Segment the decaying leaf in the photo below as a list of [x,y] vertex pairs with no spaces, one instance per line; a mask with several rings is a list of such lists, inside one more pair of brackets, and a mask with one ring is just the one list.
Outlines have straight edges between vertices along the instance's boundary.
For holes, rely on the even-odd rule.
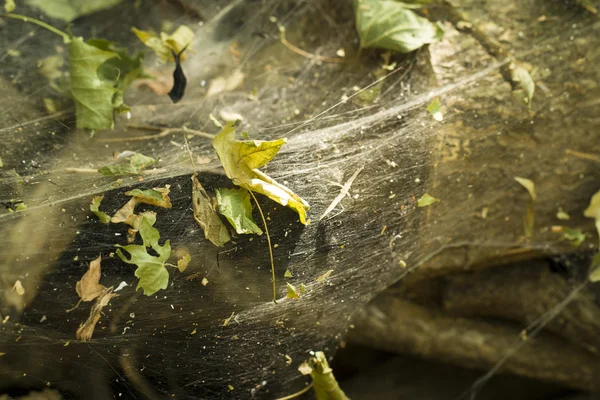
[[512,81],[518,82],[525,95],[523,100],[531,109],[531,104],[535,89],[535,84],[528,71],[521,67],[515,67],[512,71]]
[[387,49],[401,53],[407,53],[415,50],[426,44],[438,42],[443,38],[444,31],[440,23],[435,24],[420,16],[409,8],[416,8],[409,2],[404,2],[389,0],[355,0],[356,27],[360,38],[360,48],[378,48]]
[[76,284],[76,291],[82,301],[87,302],[95,299],[102,294],[102,292],[106,289],[105,286],[99,283],[101,276],[101,255],[97,258],[90,262],[88,270]]
[[317,400],[349,400],[343,391],[339,386],[333,374],[333,370],[329,366],[324,352],[318,351],[306,362],[302,363],[298,369],[303,375],[310,375],[313,382],[313,389]]
[[129,158],[129,164],[121,164],[109,165],[99,168],[98,172],[106,176],[115,176],[136,175],[149,166],[157,162],[152,158],[139,153],[133,153]]
[[235,314],[235,312],[231,312],[233,313],[228,318],[224,320],[224,322],[222,326],[224,327],[228,325],[233,318]]
[[191,256],[187,252],[182,258],[178,260],[177,265],[177,267],[180,272],[184,272],[188,265],[191,260]]
[[92,201],[90,205],[90,211],[92,211],[99,219],[102,223],[107,224],[110,222],[111,218],[109,215],[99,210],[99,207],[104,197],[103,195],[101,196],[95,196]]
[[101,316],[101,312],[103,308],[109,303],[112,298],[119,295],[112,293],[112,287],[103,290],[98,297],[90,312],[88,319],[84,323],[80,325],[76,332],[76,338],[84,342],[88,341],[92,338],[95,327],[99,320]]
[[263,232],[256,224],[252,216],[252,206],[250,200],[250,193],[244,188],[238,189],[220,189],[216,190],[217,208],[218,212],[227,218],[238,234],[256,234],[261,235]]
[[192,176],[192,204],[194,213],[194,217],[203,230],[206,238],[207,239],[217,246],[221,247],[230,241],[230,236],[225,225],[223,223],[217,214],[210,198],[198,180],[195,173]]
[[300,297],[298,292],[296,288],[292,285],[290,283],[286,283],[287,289],[287,293],[286,298],[289,299],[296,299]]
[[329,278],[334,271],[335,270],[328,270],[323,274],[318,277],[317,277],[316,281],[318,282],[322,282]]
[[13,286],[13,290],[20,296],[22,296],[25,294],[25,290],[20,280],[16,280]]
[[440,200],[432,196],[427,193],[426,193],[418,200],[417,205],[419,207],[426,207],[440,201]]
[[[119,248],[116,252],[120,259],[127,263],[137,265],[135,275],[139,280],[136,290],[142,288],[145,295],[149,296],[155,293],[161,289],[166,289],[168,284],[169,274],[165,266],[165,262],[169,259],[171,252],[170,242],[168,239],[162,247],[158,242],[160,238],[160,234],[158,230],[152,226],[152,222],[148,218],[142,217],[139,227],[139,232],[143,241],[143,245],[131,245],[123,246],[117,245]],[[148,253],[147,248],[151,247],[158,256],[154,256]],[[127,251],[130,256],[129,260],[120,249]]]
[[40,9],[43,13],[52,18],[70,22],[81,16],[92,14],[98,11],[110,8],[120,3],[123,0],[26,0],[25,3]]
[[527,209],[526,213],[523,220],[524,229],[524,233],[526,238],[530,238],[533,236],[535,221],[534,207],[534,203],[536,199],[536,195],[535,184],[532,180],[526,178],[518,177],[513,178],[525,188],[528,192],[530,196],[530,200]]
[[141,41],[148,47],[164,62],[170,60],[174,60],[173,54],[181,54],[181,60],[185,60],[185,55],[181,53],[190,45],[193,40],[195,35],[193,31],[185,25],[180,25],[171,35],[161,32],[159,36],[151,32],[139,30],[133,27],[132,30]]
[[595,224],[598,234],[600,240],[600,190],[594,194],[591,199],[588,207],[584,211],[584,216],[586,217],[595,219]]
[[278,183],[265,174],[258,170],[276,156],[281,147],[286,143],[286,139],[279,139],[275,141],[258,141],[254,140],[238,141],[235,137],[235,126],[233,122],[229,122],[215,138],[213,144],[228,177],[237,185],[249,190],[265,195],[280,204],[296,211],[300,218],[301,223],[307,224],[306,214],[310,207],[307,202],[295,194],[288,188]]
[[165,208],[171,208],[172,206],[169,196],[170,190],[170,185],[165,185],[165,188],[156,188],[145,190],[136,189],[126,192],[125,195],[131,196],[136,199],[137,203],[143,203]]

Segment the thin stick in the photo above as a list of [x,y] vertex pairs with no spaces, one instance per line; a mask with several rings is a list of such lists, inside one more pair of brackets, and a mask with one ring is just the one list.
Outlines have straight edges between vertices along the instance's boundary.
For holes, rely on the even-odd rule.
[[300,391],[290,395],[281,398],[275,399],[278,400],[288,400],[296,398],[307,392],[313,387],[314,383],[315,382],[311,382],[308,386]]
[[24,21],[25,22],[30,22],[38,25],[62,37],[65,42],[66,43],[70,42],[71,38],[67,33],[63,32],[44,22],[37,19],[17,14],[9,13],[0,13],[0,17],[7,17]]
[[277,294],[276,289],[276,284],[275,269],[274,260],[271,242],[265,217],[261,208],[252,190],[248,190],[257,206],[261,216],[265,230],[266,235],[268,243],[270,257],[272,277],[273,293],[273,303],[277,304],[276,298]]
[[[98,170],[97,169],[87,168],[65,168],[64,171],[67,172],[71,173],[90,174],[99,174]],[[139,171],[141,172],[132,175],[154,175],[167,172],[168,171],[164,168],[155,168],[157,169]]]
[[571,155],[584,159],[600,163],[600,156],[599,156],[592,154],[577,151],[570,149],[566,149],[565,153],[569,155]]
[[214,135],[205,132],[189,129],[185,127],[177,128],[165,128],[157,127],[149,125],[141,125],[131,124],[127,126],[130,128],[148,130],[161,131],[157,134],[153,135],[147,135],[128,138],[113,138],[97,139],[97,142],[105,143],[112,142],[137,141],[148,140],[155,139],[167,136],[172,133],[179,132],[184,132],[184,133],[202,137],[212,140],[214,139]]
[[308,52],[297,47],[288,41],[285,37],[285,28],[283,25],[279,25],[280,36],[280,40],[282,44],[292,51],[298,54],[307,58],[319,61],[334,63],[346,63],[346,60],[342,58],[333,58],[316,55]]

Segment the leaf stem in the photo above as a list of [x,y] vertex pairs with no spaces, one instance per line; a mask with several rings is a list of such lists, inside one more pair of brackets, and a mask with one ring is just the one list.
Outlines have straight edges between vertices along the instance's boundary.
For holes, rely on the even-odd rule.
[[6,17],[21,20],[25,22],[30,22],[38,25],[62,37],[66,44],[71,40],[71,36],[64,32],[40,20],[18,14],[10,13],[0,13],[0,17]]
[[315,382],[311,382],[308,386],[301,390],[297,392],[287,396],[280,398],[276,399],[279,400],[290,400],[298,397],[307,392],[313,387],[314,383]]
[[269,251],[271,266],[272,279],[273,293],[273,303],[277,304],[276,298],[277,294],[276,289],[276,284],[275,269],[273,253],[270,237],[265,217],[262,210],[260,205],[257,200],[252,190],[248,190],[257,206],[261,216],[265,230],[266,235],[268,243]]

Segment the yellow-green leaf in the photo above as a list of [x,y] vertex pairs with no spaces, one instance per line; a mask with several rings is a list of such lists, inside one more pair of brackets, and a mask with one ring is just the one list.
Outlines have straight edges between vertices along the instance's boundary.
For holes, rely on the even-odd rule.
[[530,196],[530,200],[523,220],[524,232],[526,238],[532,238],[534,231],[535,218],[534,209],[534,203],[536,199],[536,195],[535,184],[532,180],[520,177],[514,177],[515,181],[522,185],[528,192]]
[[206,238],[214,244],[219,247],[223,246],[230,241],[230,236],[226,227],[221,220],[215,210],[212,201],[196,177],[196,173],[192,175],[192,202],[194,217],[203,230]]
[[[123,246],[117,245],[119,248],[116,252],[120,259],[127,263],[137,265],[135,275],[139,280],[136,290],[141,288],[145,295],[149,296],[155,293],[161,289],[166,289],[168,284],[169,275],[164,263],[170,258],[171,251],[170,242],[168,239],[162,247],[158,242],[160,238],[160,233],[151,223],[147,218],[143,218],[139,227],[139,232],[143,241],[143,245],[131,245]],[[148,247],[152,248],[158,256],[150,255],[147,250]],[[130,256],[129,260],[120,249],[127,251]]]
[[120,3],[123,0],[26,0],[25,3],[40,9],[43,13],[52,18],[70,22],[81,16],[88,15],[98,11],[110,8]]
[[102,223],[107,224],[110,222],[111,217],[107,214],[106,213],[99,210],[99,207],[104,197],[103,195],[101,196],[95,196],[92,201],[90,205],[90,211],[92,211],[99,219]]
[[98,172],[106,176],[117,176],[134,175],[138,174],[143,170],[156,162],[153,158],[151,158],[139,153],[133,153],[129,159],[129,164],[119,164],[109,165],[99,168]]
[[286,298],[291,299],[298,298],[300,297],[298,292],[294,286],[289,283],[286,283],[287,289],[287,293]]
[[581,245],[586,238],[586,234],[582,232],[581,228],[571,229],[573,228],[564,227],[561,232],[562,232],[562,240],[569,241],[572,246],[577,247]]
[[426,193],[418,200],[417,205],[419,207],[424,207],[429,206],[435,203],[440,201],[440,200],[432,196],[427,193]]
[[594,194],[591,199],[588,207],[584,211],[584,216],[586,217],[595,219],[595,225],[600,239],[600,190]]
[[145,190],[135,189],[124,193],[126,195],[134,197],[137,201],[137,203],[141,203],[153,205],[160,207],[167,208],[171,208],[172,206],[170,199],[168,195],[170,191],[170,185],[167,185],[163,188],[157,188]]
[[284,274],[284,277],[287,278],[292,278],[293,276],[294,275],[290,272],[292,271],[286,270]]
[[300,218],[301,223],[307,224],[307,212],[310,207],[307,202],[295,194],[288,188],[275,181],[258,169],[266,164],[275,156],[286,141],[285,139],[279,139],[275,141],[258,141],[254,140],[238,141],[235,137],[235,122],[228,122],[213,141],[213,145],[225,170],[227,176],[237,185],[249,190],[265,195],[280,204],[296,211]]
[[182,258],[178,260],[177,265],[177,267],[180,272],[184,272],[188,265],[191,260],[191,257],[189,253],[186,253]]
[[252,206],[250,200],[250,193],[244,188],[238,189],[220,189],[216,190],[217,208],[218,212],[227,218],[238,234],[256,234],[261,235],[263,232],[256,224],[252,216]]
[[[132,30],[140,40],[148,47],[164,62],[174,59],[172,53],[179,54],[193,41],[195,35],[193,31],[185,25],[180,25],[171,35],[161,32],[159,36],[151,32],[139,30],[133,26]],[[181,61],[185,60],[185,54],[182,54]]]
[[360,48],[378,48],[387,49],[401,53],[411,52],[421,47],[425,44],[438,42],[443,38],[444,30],[440,24],[435,24],[415,13],[409,8],[415,8],[412,4],[389,0],[355,0],[356,27],[360,38]]
[[535,89],[535,84],[528,71],[521,67],[515,67],[512,71],[512,80],[519,83],[525,94],[523,100],[530,108]]
[[349,400],[348,398],[340,387],[333,373],[333,371],[329,366],[324,352],[318,351],[306,362],[300,365],[298,369],[303,375],[310,375],[313,382],[313,389],[317,400]]
[[5,3],[4,8],[7,13],[13,12],[16,7],[14,0],[5,0]]

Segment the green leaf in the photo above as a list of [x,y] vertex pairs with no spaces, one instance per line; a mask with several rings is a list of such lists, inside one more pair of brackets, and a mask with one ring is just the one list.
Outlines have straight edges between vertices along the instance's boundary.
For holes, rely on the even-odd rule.
[[588,207],[584,211],[584,216],[586,217],[595,219],[595,225],[600,239],[600,190],[594,194],[591,199]]
[[525,94],[523,100],[531,109],[531,102],[534,94],[535,88],[535,84],[528,71],[521,67],[515,67],[512,71],[512,80],[519,83]]
[[280,204],[296,211],[299,215],[301,223],[307,224],[307,212],[310,207],[307,202],[288,189],[257,169],[268,163],[278,152],[281,147],[286,143],[286,139],[279,139],[275,141],[259,141],[253,140],[239,141],[235,139],[235,122],[228,122],[213,141],[213,145],[225,170],[227,176],[237,185],[249,190],[265,195]]
[[106,176],[115,176],[134,175],[138,174],[147,167],[157,162],[152,158],[143,155],[139,153],[134,153],[130,158],[129,164],[121,164],[109,165],[99,168],[98,172]]
[[170,185],[167,185],[163,188],[157,188],[145,190],[135,189],[124,193],[126,195],[134,197],[137,201],[137,203],[143,203],[165,208],[171,208],[172,206],[170,199],[168,195],[170,191]]
[[[137,265],[135,275],[139,280],[136,290],[142,288],[145,295],[149,296],[162,289],[166,289],[168,284],[169,275],[164,263],[170,258],[171,251],[170,242],[168,239],[163,246],[159,245],[160,234],[158,230],[152,226],[151,222],[147,218],[143,218],[139,227],[139,232],[144,244],[142,245],[130,245],[124,246],[116,245],[120,248],[115,251],[121,260],[127,263]],[[147,250],[148,247],[152,248],[159,256],[150,255]],[[130,256],[129,260],[120,249],[127,251]]]
[[90,211],[91,211],[98,217],[101,222],[105,224],[109,224],[111,217],[107,214],[99,210],[99,207],[104,197],[103,195],[101,196],[95,196],[92,200],[91,204],[90,205]]
[[192,175],[192,204],[194,213],[194,217],[203,230],[206,238],[217,246],[221,247],[230,241],[230,236],[226,227],[221,220],[215,210],[210,198],[196,177],[196,173]]
[[349,400],[348,398],[340,387],[333,374],[333,370],[329,366],[324,352],[318,351],[306,362],[300,365],[298,369],[303,375],[310,375],[313,382],[313,389],[317,400]]
[[418,200],[417,205],[419,207],[424,207],[429,206],[435,203],[440,201],[440,200],[432,196],[427,193],[426,193]]
[[114,127],[113,114],[113,98],[117,91],[113,84],[102,79],[98,73],[99,67],[108,60],[118,56],[115,52],[100,49],[83,41],[82,37],[73,37],[69,46],[69,52],[71,83],[71,94],[76,104],[76,128],[97,129],[108,129]]
[[586,238],[586,234],[582,232],[579,228],[575,229],[564,227],[561,232],[562,232],[562,240],[569,241],[572,246],[577,247],[581,245]]
[[263,232],[256,224],[252,216],[252,206],[250,200],[250,193],[244,188],[238,189],[220,189],[216,190],[217,208],[218,212],[227,218],[238,234],[256,234],[261,235]]
[[110,8],[120,3],[123,0],[26,0],[26,4],[33,6],[39,9],[48,16],[55,19],[60,19],[67,22],[70,22],[81,16],[88,15],[98,11]]
[[289,283],[286,283],[287,289],[287,293],[286,298],[291,299],[298,298],[300,297],[298,292],[294,286]]
[[427,44],[440,41],[445,33],[440,23],[435,24],[411,11],[410,8],[415,8],[413,3],[406,3],[390,0],[355,0],[356,25],[360,40],[360,48],[379,48],[392,50],[401,53],[409,53]]
[[[163,32],[158,36],[151,32],[139,30],[133,26],[132,30],[141,41],[148,47],[164,62],[170,60],[174,60],[172,52],[179,55],[184,49],[190,45],[193,40],[195,35],[193,31],[185,25],[181,25],[170,35]],[[185,60],[185,55],[181,54],[181,61]]]
[[284,277],[287,278],[292,278],[293,276],[291,272],[292,271],[286,270],[284,274]]
[[5,4],[4,6],[5,12],[9,13],[13,11],[16,7],[14,0],[5,0]]

